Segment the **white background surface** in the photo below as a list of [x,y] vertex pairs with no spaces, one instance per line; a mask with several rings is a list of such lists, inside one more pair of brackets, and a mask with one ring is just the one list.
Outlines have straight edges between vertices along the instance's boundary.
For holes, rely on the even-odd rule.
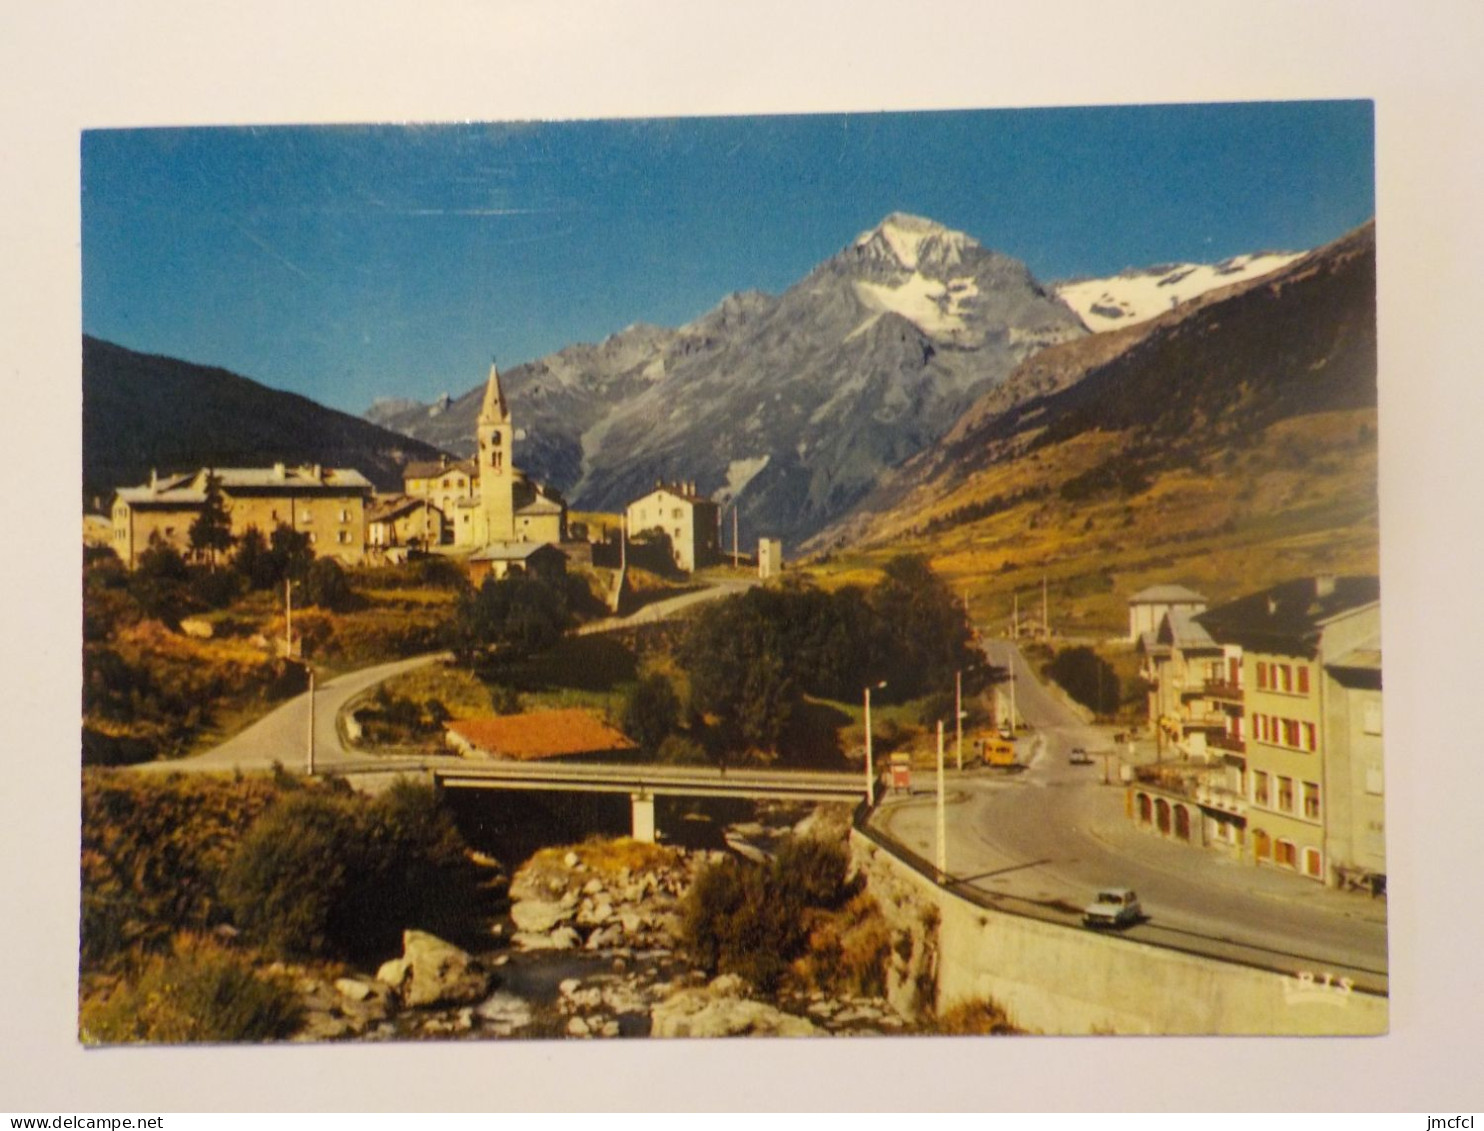
[[[1484,1107],[1480,1070],[1481,817],[1479,637],[1484,617],[1474,573],[1483,508],[1473,478],[1484,429],[1476,328],[1484,317],[1481,291],[1484,7],[1476,3],[1070,0],[1042,7],[983,3],[651,2],[239,2],[221,13],[187,2],[82,3],[9,4],[0,16],[0,398],[11,527],[0,565],[5,584],[0,823],[0,1111],[77,1112],[659,1108],[1466,1110]],[[208,1050],[82,1050],[76,1043],[79,367],[78,137],[83,127],[673,115],[1369,96],[1377,101],[1384,626],[1392,948],[1392,1034],[1375,1040],[1089,1039],[491,1043]]]

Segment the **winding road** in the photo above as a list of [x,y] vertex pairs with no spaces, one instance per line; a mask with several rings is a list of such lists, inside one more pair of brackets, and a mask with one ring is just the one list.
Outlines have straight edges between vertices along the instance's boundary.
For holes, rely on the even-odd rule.
[[[1126,790],[1118,783],[1108,732],[1087,725],[1039,682],[1017,649],[1007,642],[989,642],[984,650],[995,665],[1014,667],[1019,714],[1035,734],[1019,740],[1022,760],[1030,759],[1029,768],[1013,777],[987,767],[947,773],[947,872],[959,886],[1008,910],[1070,925],[1080,925],[1080,910],[1099,886],[1124,885],[1138,891],[1147,919],[1122,933],[1140,941],[1285,970],[1350,977],[1361,987],[1385,991],[1387,982],[1386,902],[1328,889],[1302,877],[1236,862],[1215,852],[1170,842],[1136,828],[1125,812]],[[886,796],[871,824],[930,861],[936,852],[936,810],[931,775],[924,775],[911,796]],[[1067,755],[1078,745],[1093,754],[1093,765],[1071,765]]]
[[[143,763],[133,767],[143,772],[245,772],[267,770],[276,762],[291,770],[304,769],[308,763],[310,695],[307,691],[286,702],[232,738],[203,753],[184,759]],[[398,675],[448,657],[445,651],[377,665],[346,673],[317,685],[313,694],[315,770],[323,773],[351,765],[364,770],[367,753],[345,746],[337,719],[355,697]],[[743,592],[757,582],[729,578],[708,587],[652,603],[627,617],[614,617],[592,622],[578,630],[581,634],[615,631],[668,618],[701,603]],[[421,759],[387,759],[386,770],[418,769]]]

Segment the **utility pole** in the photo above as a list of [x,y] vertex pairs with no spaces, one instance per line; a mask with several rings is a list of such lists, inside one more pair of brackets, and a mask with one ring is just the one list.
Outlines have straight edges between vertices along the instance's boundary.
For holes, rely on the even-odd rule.
[[312,777],[315,772],[315,681],[313,668],[306,662],[305,666],[308,674],[308,723],[307,746],[307,774]]
[[621,545],[621,550],[620,571],[626,570],[627,517],[627,516],[625,512],[621,517],[620,539]]
[[732,508],[733,518],[733,563],[734,569],[739,568],[739,543],[738,510],[734,499]]
[[[873,757],[873,742],[871,720],[871,696],[872,686],[868,685],[864,690],[865,763],[867,805],[874,804],[875,780]],[[879,690],[887,685],[884,680],[873,686]]]
[[1043,620],[1043,640],[1050,642],[1047,591],[1047,578],[1043,573],[1043,600],[1042,604]]
[[947,877],[946,846],[946,823],[944,761],[944,731],[942,719],[937,723],[937,800],[936,804],[937,842],[936,865],[940,881],[945,881]]
[[962,671],[958,670],[956,674],[955,682],[956,720],[956,769],[961,772],[963,768],[963,723],[964,713],[962,707]]
[[291,580],[285,577],[285,616],[286,620],[285,653],[286,658],[293,658],[292,632]]
[[1018,593],[1014,593],[1013,598],[1012,631],[1011,635],[1013,640],[1018,640],[1019,633],[1018,622]]

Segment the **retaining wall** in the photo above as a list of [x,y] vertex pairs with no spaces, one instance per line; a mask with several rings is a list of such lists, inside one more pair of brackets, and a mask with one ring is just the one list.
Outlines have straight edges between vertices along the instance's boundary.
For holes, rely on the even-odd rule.
[[856,830],[856,851],[870,860],[870,869],[890,868],[893,882],[908,884],[915,900],[931,903],[939,912],[937,951],[937,1006],[940,1012],[959,1001],[990,997],[1002,1005],[1019,1028],[1047,1034],[1130,1033],[1154,1034],[1367,1035],[1387,1032],[1389,1003],[1384,996],[1322,985],[1322,974],[1313,983],[1235,963],[1173,951],[1112,934],[1040,921],[979,906],[943,888]]

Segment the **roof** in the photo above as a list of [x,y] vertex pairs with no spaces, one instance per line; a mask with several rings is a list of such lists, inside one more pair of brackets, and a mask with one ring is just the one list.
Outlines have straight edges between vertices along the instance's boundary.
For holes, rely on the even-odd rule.
[[379,500],[367,511],[365,519],[369,522],[386,521],[418,509],[422,509],[428,505],[426,500],[402,495]]
[[470,561],[525,561],[544,550],[558,554],[562,552],[544,542],[519,542],[500,541],[490,543],[470,555]]
[[563,509],[561,504],[553,501],[549,498],[539,495],[534,501],[516,509],[516,515],[562,514]]
[[627,504],[631,508],[657,495],[664,494],[690,505],[715,504],[713,500],[696,492],[687,491],[680,484],[664,484],[656,487],[645,494]]
[[1253,651],[1268,651],[1294,655],[1316,656],[1322,630],[1332,619],[1379,603],[1379,578],[1375,576],[1355,576],[1349,577],[1296,579],[1244,597],[1198,614],[1196,618],[1217,641],[1231,641]]
[[426,461],[412,461],[405,465],[403,472],[404,481],[408,479],[434,478],[449,472],[458,472],[475,477],[477,470],[474,459],[458,460],[441,459]]
[[1201,624],[1194,619],[1196,615],[1185,609],[1172,609],[1162,618],[1157,635],[1159,642],[1171,645],[1187,652],[1201,649],[1218,650],[1220,645]]
[[356,469],[328,468],[316,465],[295,467],[276,464],[261,468],[203,468],[191,473],[155,477],[150,484],[118,489],[117,498],[132,505],[194,506],[205,502],[207,476],[216,476],[225,494],[280,493],[370,494],[373,485]]
[[1127,598],[1129,604],[1205,603],[1207,599],[1201,594],[1177,584],[1151,586]]
[[1326,670],[1344,686],[1380,688],[1382,671],[1382,651],[1379,639],[1367,641],[1326,663]]
[[532,712],[516,715],[450,721],[446,728],[479,750],[493,756],[526,761],[588,753],[598,753],[636,749],[635,743],[589,711],[575,708]]
[[1138,638],[1137,649],[1144,654],[1154,656],[1167,656],[1170,652],[1169,646],[1159,642],[1157,633],[1153,631],[1145,631],[1140,633]]

